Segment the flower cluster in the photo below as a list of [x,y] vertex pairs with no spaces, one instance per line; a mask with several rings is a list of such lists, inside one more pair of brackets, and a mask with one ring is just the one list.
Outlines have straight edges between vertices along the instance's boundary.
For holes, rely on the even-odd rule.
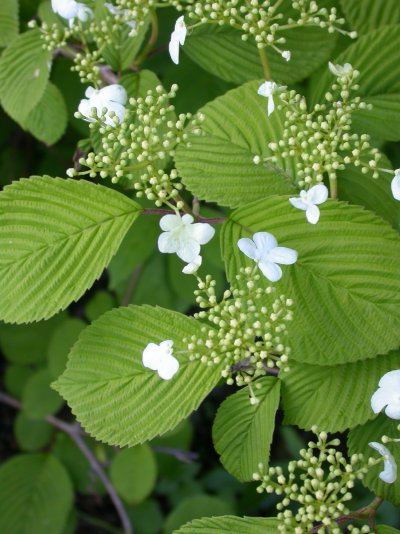
[[[306,532],[325,532],[327,528],[333,534],[340,534],[341,530],[336,520],[340,517],[349,513],[346,505],[352,498],[352,490],[357,479],[362,479],[368,470],[364,463],[362,454],[353,454],[349,460],[338,450],[340,446],[340,439],[329,440],[327,433],[323,432],[317,433],[315,426],[312,431],[317,434],[317,440],[309,442],[308,448],[300,450],[300,459],[289,462],[288,467],[288,473],[284,475],[282,467],[273,467],[265,468],[263,464],[259,465],[259,472],[253,475],[254,480],[259,481],[258,492],[274,493],[283,497],[281,502],[277,504],[279,524],[278,528],[281,533],[292,532],[299,534]],[[370,532],[369,526],[363,526],[361,530],[353,528],[351,532]],[[369,465],[374,465],[382,460],[370,459]]]
[[[165,202],[178,196],[181,184],[176,182],[178,175],[174,168],[168,174],[164,169],[180,142],[186,141],[189,133],[200,134],[199,125],[203,119],[202,114],[192,118],[191,114],[180,114],[177,118],[173,107],[168,100],[176,95],[177,86],[173,85],[168,93],[161,85],[152,90],[148,90],[145,97],[131,98],[125,103],[123,96],[124,89],[116,85],[99,90],[89,89],[89,101],[83,99],[76,116],[90,121],[93,134],[98,140],[94,150],[78,160],[80,165],[89,169],[78,172],[72,168],[67,172],[71,176],[88,174],[94,179],[98,174],[102,178],[110,177],[113,183],[123,181],[123,185],[136,191],[138,197],[144,195],[158,206]],[[190,128],[184,128],[191,118]],[[116,95],[109,99],[109,93]]]
[[258,287],[260,276],[249,267],[241,270],[241,274],[237,276],[237,286],[225,291],[222,300],[218,302],[215,291],[215,282],[209,274],[204,281],[199,279],[198,288],[195,292],[197,303],[202,310],[195,315],[196,318],[210,324],[202,326],[202,336],[193,336],[186,340],[190,361],[198,360],[207,365],[223,365],[221,374],[230,385],[235,383],[240,386],[251,383],[255,378],[268,374],[268,369],[279,368],[288,369],[287,365],[290,349],[285,343],[287,334],[287,322],[292,319],[291,307],[293,303],[283,295],[276,295],[276,289],[271,287],[264,288]]
[[[350,164],[361,168],[362,173],[371,172],[374,178],[378,177],[377,165],[380,158],[380,152],[371,146],[370,137],[365,134],[360,135],[351,132],[352,122],[352,112],[370,107],[358,97],[351,94],[359,88],[355,82],[360,73],[348,64],[343,66],[330,64],[330,71],[336,77],[336,81],[325,95],[325,103],[316,104],[312,111],[308,111],[305,99],[294,91],[279,91],[279,109],[285,109],[285,119],[282,139],[278,142],[273,142],[268,145],[273,155],[265,158],[264,162],[278,165],[282,158],[293,157],[296,164],[296,180],[299,187],[308,187],[322,182],[326,173],[330,181],[332,197],[336,196],[337,171],[345,169]],[[275,87],[269,96],[269,99],[279,90]],[[255,163],[261,163],[262,159],[256,155]]]

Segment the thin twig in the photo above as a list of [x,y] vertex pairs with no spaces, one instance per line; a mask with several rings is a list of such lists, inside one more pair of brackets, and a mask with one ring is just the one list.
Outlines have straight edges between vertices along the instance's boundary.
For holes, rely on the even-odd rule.
[[[76,444],[88,461],[92,469],[97,475],[103,484],[111,500],[120,519],[125,534],[134,534],[134,530],[123,504],[111,482],[100,464],[91,450],[85,442],[82,436],[82,429],[78,423],[70,424],[63,421],[53,416],[48,416],[43,419],[56,428],[66,433]],[[1,402],[17,410],[22,410],[23,406],[19,401],[0,391],[0,402]]]
[[130,278],[128,285],[124,294],[121,300],[121,306],[127,306],[130,304],[131,298],[142,270],[142,266],[140,264],[133,272]]
[[158,452],[172,456],[184,463],[192,463],[198,459],[198,454],[190,451],[186,451],[179,449],[167,447],[157,446],[153,446],[153,451]]

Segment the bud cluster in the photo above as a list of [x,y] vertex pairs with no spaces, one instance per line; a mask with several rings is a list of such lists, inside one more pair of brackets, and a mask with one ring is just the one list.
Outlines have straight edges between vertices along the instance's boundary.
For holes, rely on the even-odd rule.
[[[71,176],[88,174],[92,179],[98,175],[102,178],[110,177],[114,184],[122,180],[124,186],[135,189],[138,197],[145,196],[160,206],[163,202],[176,197],[182,186],[176,182],[178,175],[174,168],[168,173],[163,170],[170,158],[174,156],[176,148],[181,141],[186,142],[190,133],[201,134],[199,126],[203,119],[201,114],[194,117],[189,113],[175,116],[174,107],[168,100],[176,96],[177,85],[173,85],[168,93],[160,84],[153,90],[148,90],[146,96],[130,99],[127,105],[124,119],[121,123],[114,117],[115,124],[111,125],[105,124],[105,113],[99,116],[93,108],[90,126],[93,133],[92,138],[96,139],[95,150],[79,160],[80,165],[90,170],[78,172],[71,168],[67,173]],[[189,119],[191,122],[190,127],[185,129]],[[78,119],[83,117],[77,112]]]
[[131,31],[131,35],[135,35],[138,29],[142,26],[153,10],[157,8],[170,6],[175,7],[178,11],[182,11],[182,1],[178,0],[113,0],[118,12],[117,16],[120,22],[128,23],[131,21],[135,21],[135,26]]
[[241,288],[233,287],[224,293],[222,301],[218,303],[215,291],[215,281],[208,275],[204,281],[199,279],[198,289],[195,293],[197,303],[202,310],[194,316],[211,324],[202,326],[202,336],[193,336],[186,340],[191,361],[198,360],[207,365],[224,364],[221,374],[230,386],[235,383],[239,386],[250,384],[255,378],[268,374],[268,369],[279,368],[288,369],[287,365],[290,349],[285,344],[287,333],[286,323],[292,319],[291,307],[293,303],[283,295],[274,296],[276,289],[271,287],[263,288],[257,286],[261,276],[248,267],[242,269],[237,279]]
[[[299,187],[308,187],[323,182],[325,172],[331,183],[336,183],[338,171],[343,170],[350,164],[360,168],[362,173],[371,172],[374,178],[378,177],[377,165],[381,156],[379,151],[370,145],[370,135],[351,133],[352,113],[357,110],[371,109],[369,105],[362,101],[359,96],[352,96],[352,92],[357,91],[360,87],[354,82],[359,75],[359,71],[352,69],[338,76],[330,91],[325,94],[325,102],[321,104],[316,104],[312,111],[308,111],[305,99],[294,91],[285,91],[280,94],[280,103],[278,109],[285,109],[285,118],[282,139],[277,142],[268,143],[273,155],[263,160],[276,165],[284,158],[294,158],[296,166],[296,180]],[[262,162],[259,157],[255,162]]]
[[[253,475],[253,479],[260,482],[256,491],[260,492],[274,493],[283,497],[281,502],[277,504],[279,524],[278,530],[283,533],[303,534],[305,532],[340,534],[341,530],[337,519],[350,513],[346,503],[352,499],[352,491],[357,480],[362,479],[368,470],[363,462],[363,454],[353,454],[349,460],[339,451],[340,439],[329,439],[326,432],[317,433],[317,427],[312,428],[318,440],[307,443],[309,448],[300,450],[300,459],[289,462],[288,467],[288,473],[284,475],[282,467],[273,467],[265,468],[264,464],[259,464],[259,472]],[[353,527],[349,529],[354,533],[364,533],[371,532],[370,528],[366,525],[360,529]],[[376,464],[376,460],[371,459],[369,464]]]

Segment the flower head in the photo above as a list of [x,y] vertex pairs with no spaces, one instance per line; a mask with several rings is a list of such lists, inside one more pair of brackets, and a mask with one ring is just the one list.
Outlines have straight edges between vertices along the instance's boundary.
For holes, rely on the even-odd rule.
[[297,252],[292,249],[284,247],[279,247],[277,241],[273,235],[267,232],[258,232],[253,235],[253,239],[243,238],[238,240],[238,247],[244,254],[256,262],[258,266],[266,278],[273,282],[280,280],[282,276],[282,271],[278,264],[289,265],[294,264],[297,260]]
[[374,449],[383,456],[384,460],[384,468],[379,475],[379,478],[386,483],[390,484],[396,481],[397,477],[397,465],[395,460],[393,456],[387,448],[382,444],[378,442],[370,442],[368,445]]
[[96,91],[93,87],[88,87],[85,93],[86,99],[81,100],[78,110],[85,118],[89,122],[94,122],[95,120],[92,116],[92,109],[95,108],[98,115],[102,115],[103,109],[106,109],[105,123],[110,126],[115,126],[115,120],[109,115],[112,111],[121,123],[123,121],[125,114],[125,109],[124,105],[127,100],[127,95],[126,91],[121,85],[113,84]]
[[400,370],[394,370],[383,375],[379,382],[379,387],[371,397],[371,406],[374,413],[380,413],[385,406],[385,414],[391,418],[396,420],[400,420]]
[[188,214],[182,215],[184,216],[169,214],[162,217],[160,221],[160,228],[165,231],[160,234],[158,241],[158,247],[161,253],[175,253],[184,261],[190,264],[193,262],[198,261],[201,245],[208,243],[214,235],[215,231],[213,227],[206,223],[194,223],[193,225],[194,220],[192,216]]
[[144,366],[157,372],[160,377],[165,380],[169,380],[179,371],[179,362],[172,354],[173,341],[171,340],[162,341],[159,345],[150,342],[145,348],[142,354],[142,361]]
[[184,16],[180,16],[177,20],[175,26],[174,31],[172,32],[169,44],[169,52],[172,60],[175,64],[179,64],[179,49],[180,45],[184,45],[185,40],[187,33],[187,29],[184,20]]
[[186,265],[181,271],[185,274],[195,274],[201,265],[202,263],[202,258],[199,254],[194,260]]
[[293,197],[288,200],[295,208],[305,211],[307,220],[312,224],[316,224],[318,222],[320,215],[320,211],[317,205],[324,203],[328,197],[328,190],[326,186],[322,184],[318,184],[310,188],[308,191],[302,190],[299,197]]
[[[104,3],[104,6],[112,15],[117,16],[125,16],[130,12],[126,9],[122,10],[110,3]],[[135,21],[130,21],[125,23],[130,27],[133,29],[135,29],[137,25]]]
[[286,60],[287,62],[290,61],[291,57],[291,52],[288,50],[286,50],[281,53],[282,58]]
[[329,62],[329,69],[333,75],[338,77],[343,76],[345,76],[353,71],[353,67],[350,63],[346,63],[343,65],[334,64],[331,62]]
[[89,7],[82,3],[77,2],[74,0],[51,0],[52,10],[63,18],[69,21],[69,24],[71,27],[77,17],[81,22],[85,22],[93,17],[93,11]]
[[257,93],[262,96],[268,98],[268,116],[271,115],[275,108],[275,105],[273,97],[274,94],[287,88],[284,86],[278,86],[275,82],[267,81],[259,86]]
[[391,183],[391,188],[393,196],[396,200],[400,200],[400,169],[397,169]]

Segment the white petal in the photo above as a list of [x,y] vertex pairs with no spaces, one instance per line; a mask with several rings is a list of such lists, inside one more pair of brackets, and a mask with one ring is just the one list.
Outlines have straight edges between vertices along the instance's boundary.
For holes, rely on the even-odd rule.
[[242,252],[249,258],[254,260],[258,258],[257,252],[257,248],[255,244],[251,239],[247,238],[241,238],[240,240],[239,238],[237,245],[239,249]]
[[397,478],[397,465],[392,454],[383,444],[376,442],[371,442],[367,444],[381,454],[384,458],[384,468],[379,475],[379,478],[383,481],[387,483],[393,483]]
[[104,7],[106,7],[106,8],[110,13],[114,15],[118,15],[120,12],[120,11],[117,7],[110,3],[104,3]]
[[165,380],[169,380],[178,372],[179,368],[179,363],[177,359],[171,355],[170,355],[163,358],[161,362],[157,371],[160,378]]
[[306,213],[306,217],[309,223],[313,224],[317,223],[320,217],[320,211],[317,205],[311,205],[307,207]]
[[213,237],[215,233],[215,229],[211,225],[207,223],[196,223],[191,226],[191,237],[201,245],[208,243]]
[[178,41],[180,45],[184,45],[186,36],[187,34],[187,29],[184,20],[184,16],[180,16],[177,20],[175,24],[174,32],[176,33],[178,40]]
[[282,271],[280,267],[276,264],[272,262],[263,260],[265,261],[259,261],[258,266],[265,277],[271,281],[271,282],[275,282],[281,279],[282,275]]
[[289,202],[296,208],[305,211],[308,207],[308,206],[301,198],[297,197],[291,197],[290,199],[289,197]]
[[268,253],[268,260],[272,262],[281,264],[288,265],[294,264],[297,260],[297,255],[298,257],[297,251],[286,247],[276,247]]
[[195,274],[201,265],[202,263],[202,257],[199,255],[194,261],[186,265],[181,271],[185,274]]
[[77,16],[78,18],[81,22],[85,22],[90,19],[93,18],[93,11],[87,6],[83,4],[77,4],[78,6]]
[[172,60],[175,64],[179,64],[179,45],[180,47],[179,40],[179,36],[175,33],[177,32],[172,32],[169,44],[169,53]]
[[291,58],[291,52],[287,50],[282,52],[282,58],[286,60],[287,61],[289,61]]
[[109,112],[113,112],[117,118],[118,118],[120,123],[124,120],[125,114],[126,111],[124,106],[116,102],[109,101],[105,107],[107,107],[107,112],[105,120],[106,124],[110,126],[115,126],[115,117],[110,117]]
[[371,407],[374,413],[376,414],[381,412],[385,406],[387,406],[391,399],[391,395],[389,394],[388,396],[388,392],[384,390],[386,389],[380,387],[379,389],[375,391],[371,398]]
[[167,214],[161,218],[159,223],[162,230],[166,231],[170,231],[180,226],[182,223],[181,217],[179,215]]
[[398,174],[396,174],[391,183],[391,189],[393,196],[396,200],[400,200],[400,175]]
[[99,95],[102,100],[115,102],[123,105],[126,104],[127,98],[127,93],[124,87],[118,84],[113,84],[103,88],[99,91]]
[[396,401],[398,402],[392,402],[387,406],[385,410],[385,414],[390,418],[396,420],[400,420],[400,401]]
[[188,225],[193,223],[194,219],[191,214],[185,214],[182,216],[182,220],[185,225]]
[[386,389],[390,389],[394,392],[396,392],[400,394],[400,370],[393,370],[384,374],[381,378],[379,382],[379,386]]
[[317,205],[324,203],[328,199],[329,193],[328,189],[325,185],[321,184],[319,184],[310,188],[307,192],[307,200],[313,204],[319,204]]
[[176,253],[179,246],[179,241],[169,232],[163,232],[165,233],[161,233],[158,239],[158,247],[160,252],[163,253]]
[[94,106],[91,105],[90,100],[84,99],[82,99],[78,107],[78,111],[90,122],[94,122],[96,120],[91,117],[91,111]]
[[255,244],[261,255],[260,258],[264,254],[268,253],[269,251],[277,246],[277,241],[275,237],[271,233],[265,232],[258,232],[253,235],[253,240]]
[[144,350],[142,354],[142,361],[144,366],[153,370],[157,370],[160,364],[162,358],[164,354],[164,350],[157,345],[153,343],[149,343]]
[[266,81],[259,86],[257,93],[260,95],[268,98],[272,95],[276,87],[276,86],[275,82]]
[[52,8],[54,12],[59,14],[63,18],[69,20],[74,18],[77,16],[79,5],[73,0],[61,0],[59,1],[52,1]]
[[167,352],[171,353],[171,352],[173,345],[173,340],[165,340],[160,343],[160,347],[161,347],[167,351]]
[[180,242],[176,252],[179,258],[188,263],[194,262],[200,252],[200,244],[194,240],[188,239]]
[[93,87],[89,86],[86,90],[85,92],[85,96],[90,99],[99,93],[100,92]]
[[268,106],[267,111],[269,117],[273,112],[275,108],[275,105],[272,94],[268,99]]

